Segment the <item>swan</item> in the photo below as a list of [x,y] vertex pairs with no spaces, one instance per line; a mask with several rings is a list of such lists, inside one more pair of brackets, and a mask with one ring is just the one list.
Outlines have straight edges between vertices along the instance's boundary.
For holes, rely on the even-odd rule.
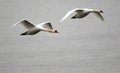
[[19,35],[32,35],[36,34],[41,31],[44,31],[52,33],[58,33],[58,31],[53,29],[53,28],[50,22],[44,22],[37,25],[35,25],[28,21],[24,19],[21,20],[12,26],[13,27],[17,25],[18,24],[22,24],[27,30],[23,33]]
[[90,13],[94,13],[97,17],[103,21],[104,21],[104,19],[102,15],[100,14],[104,12],[101,10],[95,9],[81,8],[76,8],[71,10],[67,13],[66,14],[63,18],[62,18],[60,22],[62,22],[71,15],[71,14],[76,13],[73,17],[70,18],[72,19],[83,18],[89,14]]

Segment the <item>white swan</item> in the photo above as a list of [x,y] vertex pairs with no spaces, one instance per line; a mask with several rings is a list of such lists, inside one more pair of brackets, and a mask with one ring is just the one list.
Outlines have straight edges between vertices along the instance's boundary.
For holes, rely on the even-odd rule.
[[82,8],[84,9],[80,8],[76,8],[72,10],[71,10],[62,18],[60,22],[64,21],[64,20],[70,16],[71,14],[76,13],[73,17],[70,18],[73,19],[82,18],[86,16],[90,13],[94,13],[97,17],[103,21],[104,19],[102,15],[99,13],[103,13],[103,11],[101,10],[94,9]]
[[21,34],[22,35],[33,35],[41,31],[44,31],[54,33],[58,33],[58,31],[53,29],[52,25],[50,25],[52,24],[48,22],[44,22],[40,24],[36,25],[35,25],[28,21],[24,19],[22,19],[22,20],[13,25],[13,27],[17,24],[21,24],[28,30]]

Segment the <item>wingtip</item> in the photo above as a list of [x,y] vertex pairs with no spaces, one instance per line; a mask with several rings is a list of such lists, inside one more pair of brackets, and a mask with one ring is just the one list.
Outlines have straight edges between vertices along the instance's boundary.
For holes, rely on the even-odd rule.
[[14,24],[13,25],[11,28],[15,27],[16,25],[17,24],[21,22],[22,21],[27,20],[25,19],[21,19],[21,20]]
[[12,26],[9,28],[13,28],[15,26]]
[[102,21],[105,21],[104,18],[99,19]]
[[59,22],[62,23],[64,21],[62,20]]
[[64,21],[66,19],[62,19],[61,18],[60,23]]
[[104,22],[105,20],[104,19],[100,19],[100,21]]
[[12,24],[14,25],[10,27],[12,28],[16,26],[15,25],[18,23],[14,23],[16,24]]
[[103,18],[102,21],[105,21]]

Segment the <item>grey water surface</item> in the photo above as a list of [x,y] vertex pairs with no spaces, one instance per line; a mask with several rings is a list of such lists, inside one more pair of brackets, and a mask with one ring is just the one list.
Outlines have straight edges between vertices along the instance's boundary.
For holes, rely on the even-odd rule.
[[[120,13],[120,1],[118,0],[0,0],[0,73],[120,73]],[[22,19],[26,19],[31,22],[35,24],[38,24],[44,22],[51,22],[54,28],[58,30],[61,33],[57,34],[44,32],[41,32],[35,35],[31,36],[21,36],[19,35],[25,31],[24,27],[20,25],[16,25],[16,27],[12,28],[11,29],[12,25]],[[86,17],[82,19],[80,19],[72,20],[68,18],[64,22],[60,23],[61,18],[70,10],[75,8],[86,8],[101,9],[104,11],[103,16],[105,20],[106,21],[100,21],[97,17],[92,14],[91,14]]]

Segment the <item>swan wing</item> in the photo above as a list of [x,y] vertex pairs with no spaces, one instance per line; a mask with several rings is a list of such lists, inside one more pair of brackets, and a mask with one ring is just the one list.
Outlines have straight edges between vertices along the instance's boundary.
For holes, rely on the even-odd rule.
[[62,22],[67,18],[73,13],[77,11],[76,10],[80,9],[78,8],[71,10],[68,12],[66,14],[61,20],[60,22]]
[[93,12],[100,20],[104,21],[104,19],[102,15],[98,12]]
[[30,22],[26,20],[22,20],[13,25],[13,27],[17,25],[18,24],[22,24],[26,29],[30,29],[36,26]]
[[45,23],[43,23],[41,24],[42,28],[46,29],[53,30],[53,28],[51,24],[52,23],[47,22]]

